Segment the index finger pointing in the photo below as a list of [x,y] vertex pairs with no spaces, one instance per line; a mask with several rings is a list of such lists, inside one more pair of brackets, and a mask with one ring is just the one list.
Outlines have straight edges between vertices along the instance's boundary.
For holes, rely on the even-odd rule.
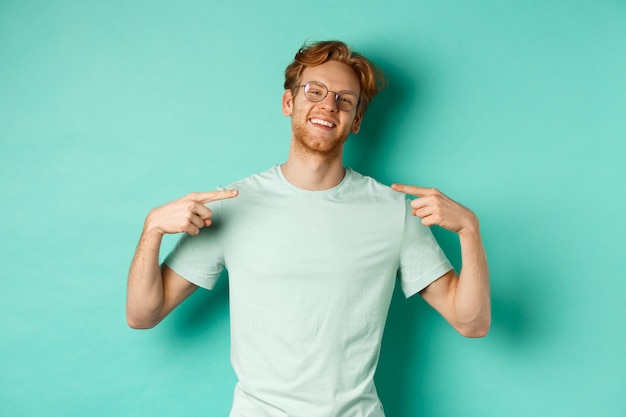
[[429,188],[400,184],[392,184],[392,189],[396,191],[415,196],[420,197],[428,195],[435,194],[436,190]]
[[197,202],[202,204],[206,204],[210,202],[232,198],[238,195],[238,190],[217,190],[215,191],[194,193],[190,194],[190,198]]

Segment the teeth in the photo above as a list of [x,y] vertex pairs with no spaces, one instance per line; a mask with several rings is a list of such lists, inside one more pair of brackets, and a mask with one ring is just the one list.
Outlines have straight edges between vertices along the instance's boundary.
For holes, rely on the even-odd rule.
[[329,127],[334,127],[334,124],[330,122],[315,118],[313,118],[312,120],[311,118],[311,123],[316,124],[317,124]]

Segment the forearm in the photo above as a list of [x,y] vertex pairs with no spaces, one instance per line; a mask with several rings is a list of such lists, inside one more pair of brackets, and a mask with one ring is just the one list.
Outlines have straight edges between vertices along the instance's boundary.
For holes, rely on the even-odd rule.
[[164,301],[163,281],[159,264],[159,253],[163,234],[144,228],[129,270],[128,280],[126,312],[128,324],[134,328],[146,328],[154,326],[160,319]]
[[168,268],[161,269],[159,262],[159,255],[163,234],[186,233],[191,236],[198,235],[201,228],[210,225],[212,212],[206,205],[211,202],[236,197],[238,194],[236,190],[222,190],[210,192],[193,193],[153,209],[146,218],[143,231],[129,270],[126,312],[128,324],[134,328],[149,328],[157,324],[174,308],[194,291],[197,287]]
[[464,334],[473,337],[485,336],[489,329],[491,320],[491,309],[488,265],[477,221],[474,226],[459,233],[461,247],[462,267],[455,294],[455,307],[458,324]]

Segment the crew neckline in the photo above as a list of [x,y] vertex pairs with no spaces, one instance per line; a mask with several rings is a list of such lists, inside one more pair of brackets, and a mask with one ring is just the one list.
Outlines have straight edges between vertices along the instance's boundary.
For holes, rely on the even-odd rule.
[[286,186],[290,189],[299,193],[313,195],[324,195],[331,194],[336,192],[348,184],[351,179],[354,171],[350,168],[344,166],[345,174],[341,181],[336,185],[328,189],[320,190],[309,190],[298,187],[290,182],[284,175],[281,168],[281,164],[276,164],[273,169],[275,173]]

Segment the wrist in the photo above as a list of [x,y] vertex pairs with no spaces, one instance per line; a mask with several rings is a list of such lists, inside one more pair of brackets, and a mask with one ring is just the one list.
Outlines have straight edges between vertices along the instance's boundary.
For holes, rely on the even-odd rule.
[[161,237],[166,233],[157,223],[154,218],[154,210],[152,210],[145,219],[144,223],[143,234],[146,236]]
[[475,236],[480,236],[480,224],[478,217],[471,211],[471,215],[467,217],[467,218],[460,230],[458,232],[459,237],[468,236],[466,237]]

